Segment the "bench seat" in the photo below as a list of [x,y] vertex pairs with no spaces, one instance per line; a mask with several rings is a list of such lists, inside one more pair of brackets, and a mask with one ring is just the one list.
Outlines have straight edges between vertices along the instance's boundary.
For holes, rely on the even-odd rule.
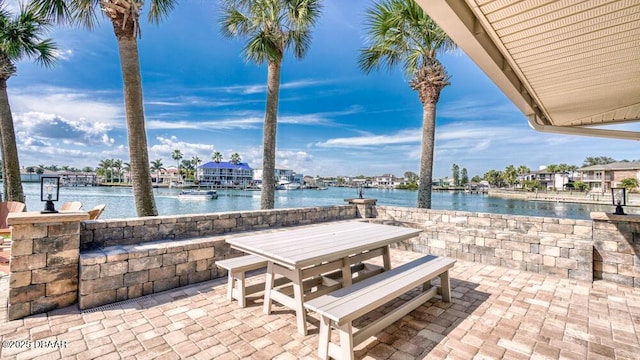
[[[337,359],[353,359],[353,348],[366,339],[374,335],[416,308],[434,296],[438,291],[438,287],[430,287],[430,280],[436,277],[440,277],[440,290],[443,301],[450,302],[450,284],[448,271],[455,263],[454,259],[428,255],[412,261],[364,280],[355,284],[311,300],[305,303],[306,308],[319,314],[321,319],[320,323],[318,355],[325,360],[330,356]],[[352,327],[352,321],[370,312],[380,306],[406,293],[419,285],[423,285],[423,292],[419,295],[386,315],[354,333]],[[331,328],[337,329],[340,336],[340,344],[331,342]]]
[[242,256],[216,261],[216,265],[228,271],[227,298],[231,301],[236,298],[240,307],[246,307],[246,296],[264,290],[264,283],[251,285],[248,288],[245,283],[246,272],[266,268],[268,262],[264,258],[254,255],[246,255]]

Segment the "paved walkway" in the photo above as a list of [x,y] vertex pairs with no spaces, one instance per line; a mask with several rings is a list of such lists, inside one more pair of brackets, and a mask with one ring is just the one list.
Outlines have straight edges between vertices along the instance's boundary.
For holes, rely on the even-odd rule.
[[[640,290],[601,282],[592,284],[458,260],[452,272],[453,300],[446,304],[434,298],[356,349],[356,358],[369,359],[494,359],[640,359]],[[250,303],[248,308],[241,309],[226,300],[225,281],[220,279],[81,312],[74,306],[7,323],[5,311],[0,311],[1,359],[285,359],[316,358],[318,321],[313,313],[310,317],[310,335],[303,336],[296,333],[295,313],[276,305],[273,315],[263,316],[260,299]],[[394,264],[407,261],[418,254],[392,250]],[[5,299],[8,280],[6,276],[0,279]]]

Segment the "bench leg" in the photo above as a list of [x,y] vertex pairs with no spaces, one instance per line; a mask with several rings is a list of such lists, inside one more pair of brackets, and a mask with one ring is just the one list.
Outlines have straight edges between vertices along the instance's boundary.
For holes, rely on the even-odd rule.
[[321,316],[320,319],[319,337],[318,348],[318,355],[321,359],[325,360],[329,359],[329,353],[328,355],[329,347],[329,343],[331,339],[331,321],[328,317]]
[[350,321],[347,323],[340,326],[339,325],[340,345],[340,359],[353,359],[354,355],[353,348],[354,348],[352,331],[352,325]]
[[245,276],[245,272],[243,271],[236,274],[236,287],[239,307],[243,308],[246,307],[246,297]]
[[451,302],[450,278],[449,275],[448,270],[439,275],[440,279],[441,294],[443,301],[447,302]]
[[233,301],[233,289],[235,285],[234,277],[231,271],[228,271],[228,278],[227,293],[227,297],[229,301]]
[[269,315],[271,310],[272,302],[271,295],[271,291],[274,286],[274,274],[273,263],[269,261],[267,265],[264,296],[263,313]]

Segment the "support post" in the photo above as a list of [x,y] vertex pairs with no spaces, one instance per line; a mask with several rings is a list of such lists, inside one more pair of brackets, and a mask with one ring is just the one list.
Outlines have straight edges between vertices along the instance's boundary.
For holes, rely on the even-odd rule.
[[80,222],[88,219],[88,214],[84,212],[63,212],[52,214],[42,214],[38,212],[10,213],[6,223],[12,227],[9,297],[8,302],[8,316],[9,320],[19,319],[30,315],[46,312],[71,305],[77,302],[78,296],[78,270],[80,239]]
[[376,213],[375,208],[377,201],[377,199],[354,198],[352,199],[344,199],[351,205],[356,205],[357,209],[357,215],[362,218],[372,218],[376,217]]

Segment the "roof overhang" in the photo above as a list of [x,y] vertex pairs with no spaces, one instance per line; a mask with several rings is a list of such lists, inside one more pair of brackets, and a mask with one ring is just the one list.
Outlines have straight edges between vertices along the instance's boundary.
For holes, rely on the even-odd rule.
[[622,1],[592,1],[580,2],[572,0],[526,1],[500,0],[415,0],[425,11],[497,85],[527,117],[530,125],[538,131],[636,140],[640,140],[640,132],[598,128],[596,127],[640,121],[640,2],[636,0]]

